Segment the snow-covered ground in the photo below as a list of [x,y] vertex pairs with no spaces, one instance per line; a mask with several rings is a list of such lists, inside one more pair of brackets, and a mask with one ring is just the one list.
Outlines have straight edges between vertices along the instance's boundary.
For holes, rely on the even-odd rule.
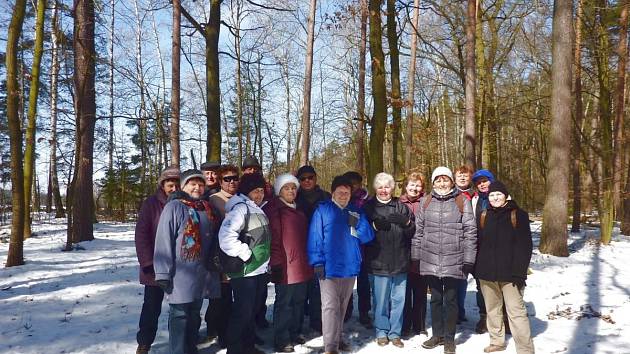
[[[134,353],[136,346],[135,337],[144,290],[136,279],[138,270],[133,239],[133,224],[101,223],[95,226],[95,241],[82,243],[83,251],[61,252],[65,238],[65,224],[61,220],[52,224],[35,225],[36,236],[25,242],[26,266],[0,269],[0,353],[101,353],[105,354]],[[630,263],[630,238],[616,234],[611,246],[598,246],[598,229],[586,228],[582,233],[570,235],[570,258],[559,258],[541,254],[535,249],[525,296],[537,353],[630,353],[630,272],[626,268]],[[475,283],[470,279],[466,304],[468,321],[459,326],[456,340],[458,353],[480,353],[489,341],[487,334],[479,335],[472,331],[479,315],[475,304]],[[345,325],[345,332],[357,353],[378,353],[384,350],[374,343],[374,333],[358,324],[356,316]],[[603,316],[610,315],[612,321],[595,318],[570,319],[558,316],[551,320],[548,316],[551,312],[569,309],[576,311],[589,305]],[[417,336],[405,342],[405,348],[386,347],[387,352],[410,353],[414,352],[441,353],[442,347],[431,350],[421,349],[420,344],[427,337]],[[165,302],[160,320],[160,329],[152,353],[167,353],[167,307]],[[322,337],[316,337],[295,349],[299,353],[309,353],[322,351]],[[215,343],[200,347],[200,353],[225,353]],[[267,318],[271,319],[274,286],[270,285]],[[8,243],[0,243],[0,260],[6,261]],[[271,329],[261,334],[271,344]],[[515,353],[513,340],[509,339],[508,353]],[[532,230],[539,231],[540,223],[533,223]],[[261,348],[271,353],[270,344]],[[7,227],[2,227],[2,234],[9,231]]]

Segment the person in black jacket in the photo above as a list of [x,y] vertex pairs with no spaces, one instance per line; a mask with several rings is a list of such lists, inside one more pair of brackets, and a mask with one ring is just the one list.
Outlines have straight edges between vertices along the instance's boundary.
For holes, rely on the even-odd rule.
[[410,259],[410,240],[415,230],[414,216],[404,204],[392,196],[395,182],[393,176],[386,173],[378,173],[374,179],[374,186],[376,198],[370,200],[364,205],[364,210],[371,224],[376,231],[374,240],[365,246],[366,265],[372,289],[374,308],[374,324],[376,332],[376,341],[379,346],[385,346],[391,341],[393,345],[400,348],[404,347],[401,337],[406,288],[407,275]]
[[528,214],[523,210],[512,200],[508,200],[509,195],[506,187],[499,181],[495,181],[490,184],[488,197],[490,206],[479,215],[479,251],[475,271],[476,275],[480,282],[487,312],[487,325],[490,338],[490,345],[485,348],[483,352],[505,351],[505,328],[503,320],[503,302],[507,311],[509,323],[518,354],[534,354],[534,348],[527,313],[523,299],[523,295],[528,268],[532,253],[532,240]]

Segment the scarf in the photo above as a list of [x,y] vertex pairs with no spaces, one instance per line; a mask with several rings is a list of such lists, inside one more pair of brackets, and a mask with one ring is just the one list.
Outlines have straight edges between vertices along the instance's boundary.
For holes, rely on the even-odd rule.
[[188,207],[188,214],[189,216],[185,227],[180,250],[180,255],[183,260],[189,262],[198,261],[201,256],[201,238],[199,225],[200,221],[198,211],[204,211],[209,221],[214,222],[215,220],[211,207],[205,200],[200,200],[180,199],[181,202]]

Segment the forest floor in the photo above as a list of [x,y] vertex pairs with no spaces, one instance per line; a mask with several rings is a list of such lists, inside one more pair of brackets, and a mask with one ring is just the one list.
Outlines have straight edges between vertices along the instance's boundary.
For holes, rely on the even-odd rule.
[[[82,250],[61,253],[65,239],[65,219],[34,225],[35,236],[25,242],[25,266],[0,269],[0,353],[79,353],[102,354],[135,353],[135,338],[144,289],[138,282],[138,267],[134,245],[134,224],[102,223],[95,225],[95,241],[80,243]],[[617,227],[611,246],[599,246],[599,229],[587,227],[580,233],[570,234],[569,244],[570,256],[565,258],[542,255],[538,250],[540,221],[531,223],[535,236],[535,248],[525,298],[537,353],[630,353],[630,238],[620,235]],[[346,323],[344,333],[351,342],[356,353],[398,352],[403,353],[421,352],[442,353],[442,347],[430,350],[420,348],[426,336],[417,336],[405,341],[405,348],[378,347],[374,341],[374,332],[363,328],[358,322],[356,310],[353,318]],[[456,339],[458,353],[480,353],[489,342],[488,334],[478,335],[472,330],[479,317],[475,302],[475,281],[470,277],[466,301],[466,315],[469,320],[458,327]],[[165,301],[160,319],[159,331],[151,353],[168,353],[167,319],[168,307]],[[322,351],[322,337],[312,337],[307,343],[296,347],[296,353],[317,353]],[[200,354],[226,353],[213,343],[200,346]],[[272,329],[266,329],[261,334],[268,344],[260,347],[267,352],[272,352]],[[269,288],[267,319],[271,320],[275,290],[270,283]],[[8,243],[4,240],[0,245],[0,259],[6,260]],[[514,341],[509,337],[507,353],[515,353]],[[8,226],[3,226],[0,233],[9,233]]]

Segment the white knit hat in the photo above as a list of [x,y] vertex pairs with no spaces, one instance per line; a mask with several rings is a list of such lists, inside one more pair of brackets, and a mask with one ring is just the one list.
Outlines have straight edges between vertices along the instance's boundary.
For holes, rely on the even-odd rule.
[[299,182],[297,178],[288,172],[277,177],[274,183],[274,190],[276,195],[279,195],[280,190],[288,183],[294,183],[297,187],[299,186]]
[[433,183],[437,177],[441,176],[445,176],[449,177],[453,182],[454,180],[453,175],[451,170],[449,168],[442,166],[435,168],[432,174],[431,182]]

